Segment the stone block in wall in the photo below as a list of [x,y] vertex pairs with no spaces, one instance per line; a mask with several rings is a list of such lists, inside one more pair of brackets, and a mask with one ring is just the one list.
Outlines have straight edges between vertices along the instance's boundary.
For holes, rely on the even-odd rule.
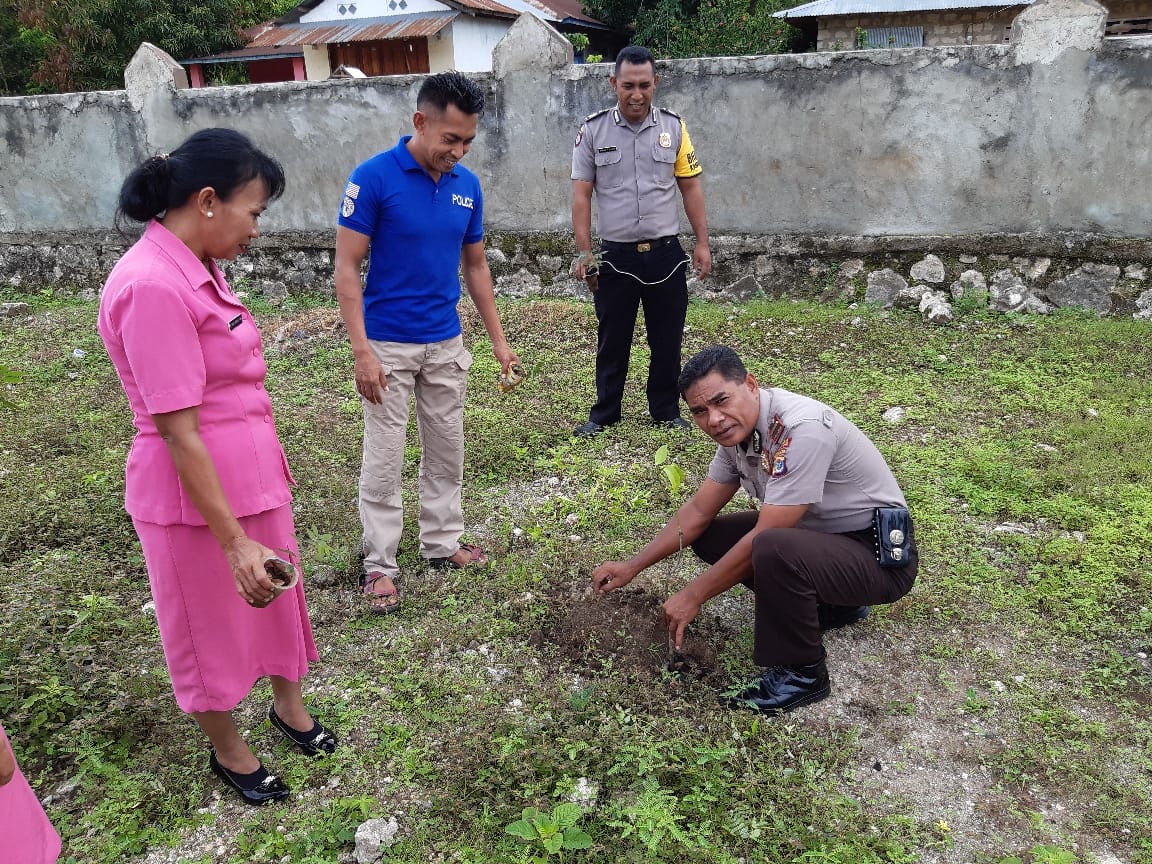
[[938,284],[945,280],[945,270],[943,262],[939,257],[933,254],[929,254],[913,265],[910,271],[911,280]]
[[1011,262],[1022,275],[1030,281],[1034,282],[1041,278],[1047,271],[1051,264],[1051,259],[1046,257],[1040,257],[1035,259],[1019,257],[1014,257]]
[[1049,314],[1053,307],[1033,293],[1032,289],[1025,285],[1020,276],[1012,270],[1006,269],[995,272],[993,276],[989,294],[988,308],[993,311],[1039,314]]
[[846,281],[851,280],[864,270],[864,260],[857,258],[853,258],[841,262],[839,266],[839,275]]
[[736,281],[724,289],[724,294],[732,299],[745,301],[763,294],[763,290],[757,279],[752,274],[747,274]]
[[1017,311],[1021,309],[1029,292],[1019,275],[1007,268],[996,272],[993,276],[989,292],[989,310],[1005,312]]
[[1137,312],[1133,314],[1133,317],[1140,320],[1152,320],[1152,290],[1148,290],[1140,294],[1136,301]]
[[1112,310],[1112,294],[1120,275],[1120,267],[1113,265],[1086,263],[1068,275],[1049,284],[1044,292],[1048,300],[1058,307],[1078,307],[1106,313]]
[[982,302],[987,300],[988,287],[985,277],[980,271],[970,269],[964,271],[956,282],[952,283],[950,292],[953,299],[958,300],[965,298],[979,298]]
[[927,285],[921,284],[914,284],[901,289],[897,293],[893,298],[891,302],[891,307],[899,309],[915,309],[919,310],[926,294],[930,294],[931,290]]
[[880,270],[869,273],[867,277],[867,286],[865,294],[865,302],[878,304],[886,306],[890,305],[897,294],[908,287],[907,281],[901,276],[890,268]]
[[539,293],[542,286],[540,278],[525,268],[521,268],[513,273],[497,277],[494,284],[494,291],[497,297],[525,298]]
[[943,292],[935,291],[925,291],[919,305],[919,310],[926,320],[932,323],[942,325],[951,323],[954,319],[953,309],[946,296]]

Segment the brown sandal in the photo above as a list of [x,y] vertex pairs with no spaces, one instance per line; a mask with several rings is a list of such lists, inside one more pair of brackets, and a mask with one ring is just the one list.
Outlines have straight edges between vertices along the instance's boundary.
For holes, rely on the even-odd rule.
[[[375,591],[375,585],[382,579],[392,579],[383,573],[377,572],[371,574],[365,573],[361,574],[359,584],[367,609],[374,614],[390,614],[396,612],[400,606],[400,595],[394,584],[391,591]],[[384,602],[390,598],[395,598],[395,602]]]
[[459,543],[459,551],[464,551],[468,557],[464,564],[457,562],[452,556],[439,558],[432,558],[428,559],[430,566],[437,569],[462,569],[468,566],[485,566],[488,562],[487,553],[479,546],[466,543]]

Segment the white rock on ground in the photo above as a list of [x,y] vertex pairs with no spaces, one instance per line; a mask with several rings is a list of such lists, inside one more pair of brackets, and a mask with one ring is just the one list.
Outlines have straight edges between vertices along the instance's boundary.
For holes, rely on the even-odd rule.
[[388,819],[371,819],[358,826],[355,836],[354,858],[357,864],[373,864],[381,858],[382,850],[392,845],[400,827],[394,816]]

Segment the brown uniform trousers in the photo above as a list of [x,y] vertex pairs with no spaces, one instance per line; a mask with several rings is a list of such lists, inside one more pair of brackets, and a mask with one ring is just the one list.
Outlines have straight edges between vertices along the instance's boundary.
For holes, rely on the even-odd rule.
[[[872,529],[835,535],[797,528],[765,530],[754,539],[752,550],[753,577],[743,582],[755,595],[754,661],[758,666],[805,665],[818,662],[825,657],[818,616],[818,604],[856,606],[890,603],[905,595],[914,584],[919,558],[913,539],[909,563],[903,568],[881,568],[875,559]],[[756,511],[719,515],[691,547],[704,562],[714,564],[756,525]]]

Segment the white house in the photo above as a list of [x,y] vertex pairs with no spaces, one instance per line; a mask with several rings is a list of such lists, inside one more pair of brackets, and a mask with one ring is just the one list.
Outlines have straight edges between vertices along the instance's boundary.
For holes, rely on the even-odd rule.
[[307,0],[278,19],[245,32],[249,44],[239,50],[181,61],[188,69],[192,87],[204,86],[204,65],[234,62],[246,63],[252,83],[289,80],[323,80],[342,67],[352,67],[368,75],[417,74],[454,69],[468,73],[492,70],[492,51],[520,14],[532,14],[566,33],[579,32],[589,36],[593,52],[611,55],[627,41],[627,35],[583,14],[581,0],[365,0]]

